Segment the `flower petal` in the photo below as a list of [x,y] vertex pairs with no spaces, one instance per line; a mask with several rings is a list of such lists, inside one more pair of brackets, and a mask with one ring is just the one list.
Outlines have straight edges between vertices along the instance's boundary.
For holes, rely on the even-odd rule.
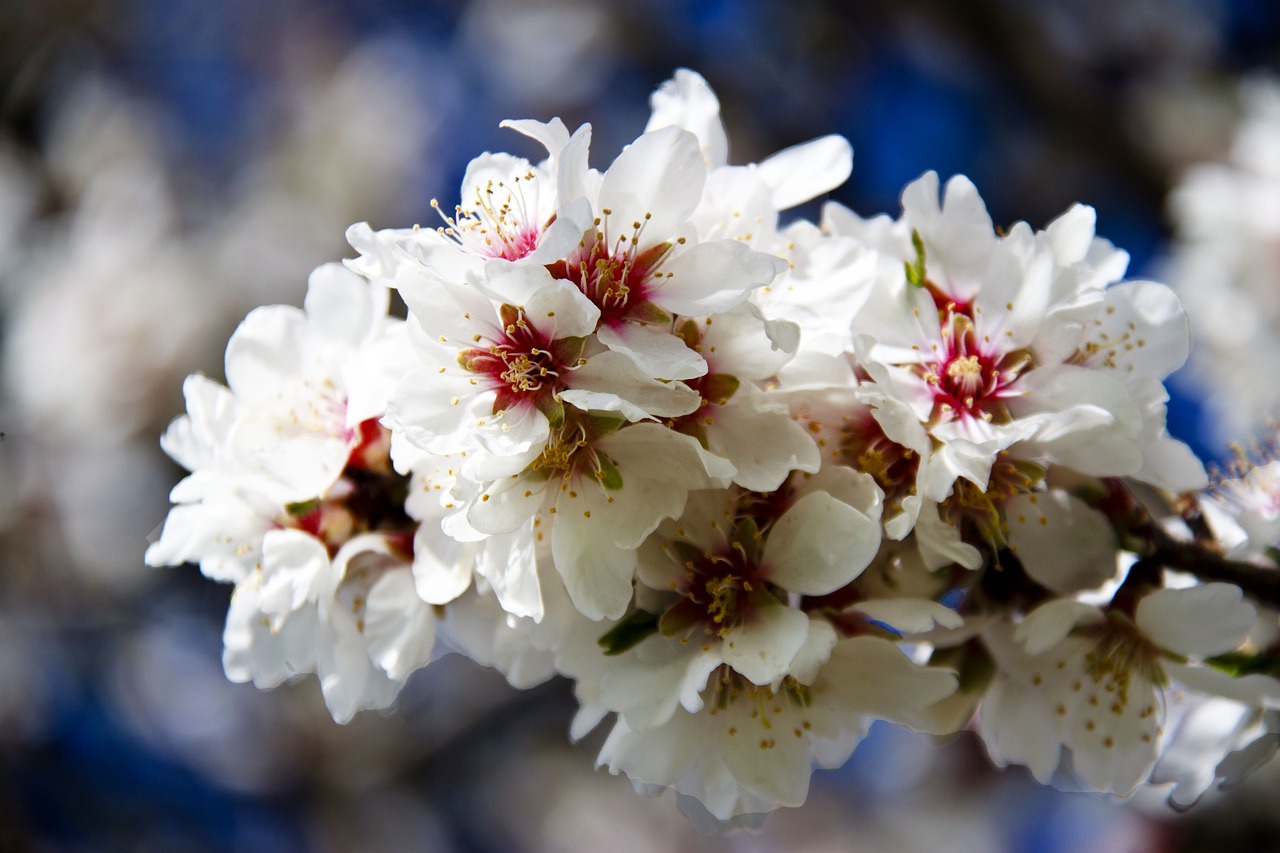
[[764,548],[763,561],[768,579],[789,591],[809,595],[824,595],[842,587],[860,574],[878,551],[881,537],[880,525],[858,509],[842,502],[824,492],[814,492],[798,500],[773,525]]
[[1209,583],[1204,585],[1180,589],[1161,589],[1143,598],[1138,605],[1135,618],[1139,628],[1159,647],[1178,655],[1211,656],[1232,651],[1243,642],[1256,617],[1256,609],[1244,600],[1240,588],[1227,583]]

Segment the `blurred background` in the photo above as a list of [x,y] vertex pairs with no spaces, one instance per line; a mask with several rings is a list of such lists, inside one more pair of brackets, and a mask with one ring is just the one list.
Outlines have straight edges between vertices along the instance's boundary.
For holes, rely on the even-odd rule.
[[[865,215],[897,211],[901,187],[927,169],[970,175],[999,223],[1024,219],[1040,228],[1077,200],[1097,207],[1099,233],[1132,253],[1131,274],[1175,282],[1206,329],[1239,344],[1247,317],[1255,348],[1184,370],[1171,404],[1170,429],[1208,458],[1222,459],[1229,439],[1248,439],[1277,409],[1276,358],[1259,356],[1280,312],[1280,105],[1265,75],[1280,68],[1280,5],[1260,0],[859,0],[629,0],[271,0],[0,0],[0,852],[14,851],[1035,851],[1280,850],[1275,772],[1177,816],[1154,790],[1127,804],[1038,786],[1022,768],[996,771],[968,732],[941,743],[879,726],[843,770],[816,773],[808,805],[776,814],[760,834],[709,839],[696,836],[669,796],[650,801],[592,764],[600,740],[568,744],[573,699],[563,682],[520,693],[468,661],[449,655],[413,677],[395,710],[332,724],[313,677],[268,693],[227,682],[220,667],[221,629],[229,592],[189,568],[147,570],[140,559],[182,472],[159,452],[158,434],[181,409],[181,377],[198,370],[219,379],[225,339],[247,311],[262,303],[300,303],[310,269],[349,254],[342,232],[354,220],[389,227],[432,222],[431,197],[451,205],[468,159],[487,149],[537,154],[499,120],[561,116],[570,127],[591,121],[598,168],[645,127],[648,94],[680,65],[700,70],[720,96],[735,164],[826,133],[844,133],[856,149],[852,181],[831,196]],[[1238,182],[1268,196],[1243,205],[1231,193]],[[1215,208],[1201,204],[1197,180],[1216,181]]]

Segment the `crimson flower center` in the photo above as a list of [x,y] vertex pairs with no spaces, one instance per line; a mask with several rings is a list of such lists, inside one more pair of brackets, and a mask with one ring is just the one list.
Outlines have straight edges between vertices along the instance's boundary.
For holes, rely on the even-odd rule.
[[624,235],[611,243],[603,231],[597,230],[593,238],[583,241],[576,252],[565,260],[548,265],[547,269],[556,278],[572,282],[601,310],[601,324],[616,324],[626,320],[653,322],[646,311],[656,280],[660,275],[658,268],[672,248],[672,242],[660,243],[641,252],[639,245],[644,223],[636,221],[631,235]]
[[682,598],[667,609],[662,620],[674,633],[684,633],[701,627],[705,635],[723,637],[749,618],[754,599],[761,595],[769,595],[760,565],[737,542],[721,552],[699,552],[690,544],[683,542],[671,542],[673,556],[683,561],[685,573],[679,588]]
[[498,393],[494,408],[495,413],[520,405],[535,405],[541,395],[553,393],[557,379],[564,367],[554,353],[550,342],[526,321],[522,310],[503,305],[503,320],[507,322],[504,330],[486,348],[476,347],[459,352],[458,361],[467,371],[484,376]]
[[942,327],[942,347],[934,364],[922,366],[922,377],[933,387],[934,401],[933,418],[937,421],[947,421],[959,417],[971,417],[1004,422],[1009,418],[1003,400],[1017,393],[1010,387],[1030,364],[1031,356],[1025,349],[1003,354],[988,341],[980,338],[972,319],[961,313],[949,313]]

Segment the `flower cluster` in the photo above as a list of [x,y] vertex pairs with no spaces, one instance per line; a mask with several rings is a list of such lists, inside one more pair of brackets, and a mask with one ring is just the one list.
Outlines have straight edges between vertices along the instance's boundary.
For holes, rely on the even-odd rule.
[[[539,162],[487,152],[469,164],[458,201],[433,228],[347,231],[358,257],[313,274],[304,311],[276,306],[252,312],[227,347],[225,388],[197,375],[186,384],[188,412],[165,433],[164,448],[192,473],[173,492],[174,509],[146,558],[154,565],[198,562],[206,576],[235,584],[224,641],[227,675],[266,687],[314,670],[336,720],[390,704],[408,675],[431,660],[437,639],[527,687],[559,673],[573,680],[580,704],[573,735],[610,725],[598,762],[648,791],[671,788],[696,822],[737,825],[805,799],[812,767],[843,764],[875,719],[940,734],[974,723],[995,762],[1025,764],[1042,781],[1071,770],[1088,786],[1124,796],[1143,784],[1176,783],[1177,802],[1190,802],[1237,763],[1280,693],[1266,669],[1276,626],[1220,574],[1196,580],[1197,561],[1236,568],[1212,530],[1262,530],[1225,485],[1202,503],[1191,494],[1208,486],[1204,466],[1165,430],[1165,378],[1188,357],[1187,318],[1171,290],[1151,281],[1123,281],[1128,255],[1095,236],[1093,210],[1077,205],[1039,232],[1024,223],[997,230],[970,181],[927,174],[905,188],[901,216],[866,219],[830,202],[818,224],[779,215],[838,186],[851,172],[852,151],[841,137],[819,138],[751,164],[730,166],[717,98],[699,75],[683,70],[653,94],[649,126],[601,172],[588,164],[592,128],[526,120],[505,123],[546,149]],[[1212,701],[1238,708],[1230,727],[1182,725]],[[407,304],[407,320],[387,316],[390,290]],[[1241,558],[1264,560],[1266,541]]]

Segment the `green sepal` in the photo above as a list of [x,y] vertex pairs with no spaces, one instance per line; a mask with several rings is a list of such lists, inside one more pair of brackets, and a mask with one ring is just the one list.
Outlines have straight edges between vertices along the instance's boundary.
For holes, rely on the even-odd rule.
[[624,653],[658,630],[659,615],[642,610],[635,610],[600,638],[597,643],[604,651],[605,655],[612,656]]
[[702,386],[702,396],[706,401],[720,405],[724,405],[736,392],[740,385],[740,380],[731,374],[715,373],[705,377]]
[[578,414],[577,419],[591,439],[597,439],[615,432],[627,423],[625,417],[618,415],[610,415],[587,413]]
[[631,321],[651,325],[663,325],[671,323],[673,316],[649,300],[638,300],[627,305],[626,318]]
[[703,624],[707,618],[706,610],[687,598],[683,598],[666,609],[661,615],[656,626],[663,637],[689,636],[697,626]]
[[505,303],[500,306],[499,313],[502,327],[505,332],[518,324],[521,318],[521,310],[515,306]]
[[929,667],[951,668],[956,671],[958,679],[958,692],[971,693],[984,693],[997,671],[997,666],[988,651],[978,643],[971,642],[960,646],[934,650],[928,663]]
[[914,262],[904,263],[907,280],[912,286],[923,287],[925,283],[926,250],[921,236],[917,230],[913,229],[912,234],[912,245],[916,253],[916,258]]
[[637,256],[633,264],[633,269],[641,275],[646,275],[662,258],[671,248],[672,244],[668,241],[653,246]]
[[733,532],[731,539],[731,547],[741,552],[748,563],[758,563],[758,554],[762,535],[754,518],[747,517],[738,523]]
[[587,337],[567,337],[553,341],[550,345],[550,351],[556,364],[571,367],[576,365],[582,354]]
[[623,486],[623,478],[613,462],[603,453],[598,453],[596,459],[599,466],[596,472],[596,478],[607,491],[619,491]]
[[548,393],[535,396],[535,406],[547,419],[552,430],[560,430],[565,424],[565,407],[558,395]]
[[701,343],[702,334],[696,321],[692,319],[686,319],[675,331],[676,335],[682,339],[686,346],[696,351]]
[[694,545],[684,540],[670,540],[668,543],[669,551],[674,559],[685,568],[691,570],[700,562],[706,559],[706,555]]
[[313,498],[307,500],[289,503],[284,507],[287,514],[293,517],[297,518],[305,516],[319,508],[321,502],[319,498]]

